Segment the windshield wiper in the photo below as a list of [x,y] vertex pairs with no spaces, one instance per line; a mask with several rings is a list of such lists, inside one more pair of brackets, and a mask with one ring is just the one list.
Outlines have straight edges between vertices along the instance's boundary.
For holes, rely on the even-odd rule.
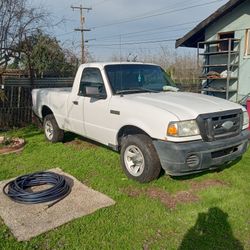
[[146,92],[155,93],[159,93],[159,91],[145,88],[136,88],[132,89],[122,90],[116,92],[116,94],[120,94],[131,93],[136,92],[134,93],[139,92]]
[[118,94],[123,94],[136,92],[140,92],[142,90],[136,89],[128,89],[126,90],[120,90],[115,93]]

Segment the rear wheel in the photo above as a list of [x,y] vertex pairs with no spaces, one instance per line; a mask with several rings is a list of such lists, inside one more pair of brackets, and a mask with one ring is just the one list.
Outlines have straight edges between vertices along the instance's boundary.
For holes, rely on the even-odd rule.
[[143,134],[139,134],[135,135],[130,135],[124,138],[121,149],[121,164],[126,175],[130,178],[143,183],[145,182],[149,182],[155,179],[159,176],[161,169],[161,165],[158,156],[151,139],[147,136]]
[[53,143],[60,142],[63,140],[64,134],[63,130],[60,129],[53,114],[49,114],[44,118],[44,122],[43,125],[44,129],[45,137],[48,141]]

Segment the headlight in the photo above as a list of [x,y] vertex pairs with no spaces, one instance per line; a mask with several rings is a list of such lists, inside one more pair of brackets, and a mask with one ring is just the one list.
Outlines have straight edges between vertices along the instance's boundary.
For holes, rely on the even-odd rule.
[[243,112],[243,126],[249,126],[249,116],[247,111]]
[[198,126],[195,120],[190,120],[188,121],[170,122],[167,130],[167,134],[168,136],[181,137],[185,137],[199,135],[200,133]]

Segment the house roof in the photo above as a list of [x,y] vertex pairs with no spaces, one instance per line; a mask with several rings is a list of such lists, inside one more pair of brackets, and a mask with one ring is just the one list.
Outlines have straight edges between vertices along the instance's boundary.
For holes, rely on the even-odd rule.
[[181,47],[197,47],[197,43],[205,40],[205,32],[206,28],[233,10],[233,9],[247,0],[231,0],[221,7],[207,18],[200,23],[193,29],[181,38],[177,40],[176,41],[176,48]]

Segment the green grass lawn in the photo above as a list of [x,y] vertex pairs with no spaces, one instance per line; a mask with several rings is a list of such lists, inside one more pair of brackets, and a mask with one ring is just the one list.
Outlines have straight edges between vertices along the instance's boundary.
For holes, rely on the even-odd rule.
[[6,179],[27,173],[59,167],[64,171],[74,176],[85,184],[109,196],[116,201],[116,205],[100,210],[93,214],[77,219],[54,230],[39,236],[28,242],[18,243],[4,223],[0,220],[0,249],[115,249],[228,249],[250,249],[250,151],[240,160],[218,172],[208,172],[183,178],[173,178],[163,175],[157,180],[148,184],[140,184],[127,179],[121,170],[118,154],[104,147],[82,141],[71,134],[66,135],[66,143],[50,144],[45,141],[42,132],[32,127],[10,132],[10,134],[25,138],[27,142],[23,153],[0,156],[0,180]]

